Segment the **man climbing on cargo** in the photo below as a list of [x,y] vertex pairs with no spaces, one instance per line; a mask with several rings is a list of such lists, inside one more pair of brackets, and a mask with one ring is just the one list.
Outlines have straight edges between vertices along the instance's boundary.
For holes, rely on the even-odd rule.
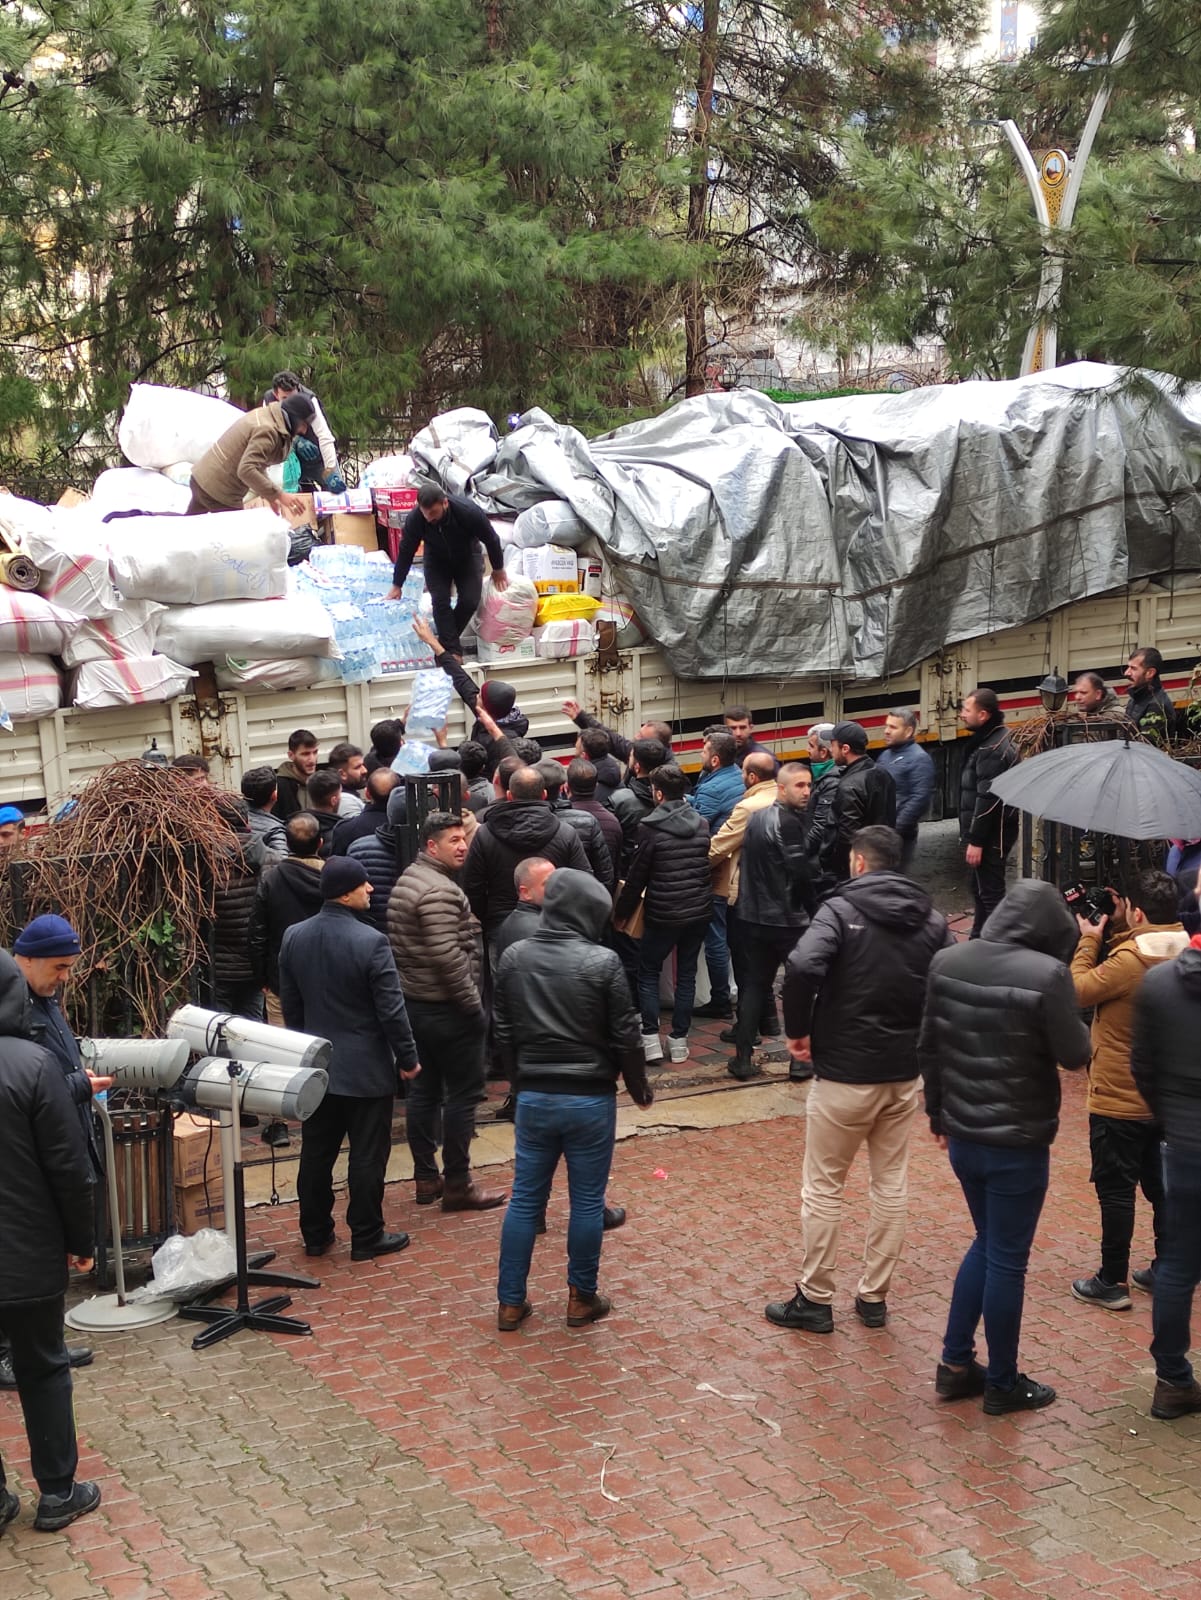
[[[493,589],[502,592],[507,585],[503,549],[489,519],[472,501],[459,496],[449,496],[438,487],[425,486],[418,492],[418,505],[405,518],[388,599],[399,599],[419,546],[424,542],[424,578],[432,600],[435,631],[446,651],[462,659],[461,632],[479,609],[482,593],[481,545],[488,553]],[[452,606],[451,589],[457,596]]]
[[303,497],[283,491],[268,477],[267,467],[281,464],[292,450],[294,439],[307,433],[313,417],[313,402],[297,392],[281,402],[275,401],[248,412],[227,430],[191,469],[191,496],[187,516],[241,509],[248,495],[259,497],[278,510],[299,518],[305,514],[308,504]]

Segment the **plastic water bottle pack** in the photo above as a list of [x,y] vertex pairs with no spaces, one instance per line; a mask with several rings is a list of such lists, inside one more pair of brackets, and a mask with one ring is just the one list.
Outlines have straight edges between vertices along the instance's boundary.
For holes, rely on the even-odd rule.
[[408,575],[399,600],[385,599],[391,584],[391,566],[384,552],[367,552],[355,546],[332,545],[315,547],[308,562],[295,569],[298,591],[315,595],[330,613],[341,658],[337,666],[343,682],[355,683],[432,666],[432,654],[412,630],[421,602],[425,584],[420,569]]

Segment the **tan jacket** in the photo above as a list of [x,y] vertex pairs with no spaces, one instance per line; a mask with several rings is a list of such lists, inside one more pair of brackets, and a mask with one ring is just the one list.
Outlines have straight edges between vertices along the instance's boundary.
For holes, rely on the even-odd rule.
[[1101,938],[1093,933],[1082,935],[1070,967],[1079,1006],[1096,1008],[1091,1030],[1092,1048],[1087,1106],[1089,1113],[1124,1120],[1151,1120],[1152,1113],[1134,1085],[1130,1062],[1136,996],[1144,975],[1152,967],[1175,958],[1188,944],[1188,936],[1180,923],[1156,926],[1142,924],[1114,940],[1109,957],[1097,966]]
[[387,909],[387,931],[405,995],[410,999],[455,1005],[470,1015],[481,1011],[482,940],[480,926],[454,876],[424,852],[403,872],[392,890]]
[[293,439],[280,403],[274,402],[248,412],[227,430],[192,468],[191,480],[211,499],[232,509],[241,509],[248,493],[275,504],[281,491],[266,474],[267,467],[282,463],[291,451]]
[[773,804],[777,797],[777,785],[773,779],[758,781],[735,805],[728,819],[713,837],[709,847],[709,861],[713,876],[713,894],[727,898],[731,906],[737,901],[740,857],[746,828],[750,815]]

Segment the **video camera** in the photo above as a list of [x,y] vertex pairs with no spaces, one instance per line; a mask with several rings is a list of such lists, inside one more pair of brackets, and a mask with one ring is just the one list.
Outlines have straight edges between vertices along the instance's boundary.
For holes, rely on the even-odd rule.
[[1117,907],[1113,892],[1107,888],[1098,886],[1087,887],[1082,883],[1076,883],[1061,890],[1064,900],[1069,910],[1075,915],[1083,916],[1096,925],[1102,917],[1112,918]]

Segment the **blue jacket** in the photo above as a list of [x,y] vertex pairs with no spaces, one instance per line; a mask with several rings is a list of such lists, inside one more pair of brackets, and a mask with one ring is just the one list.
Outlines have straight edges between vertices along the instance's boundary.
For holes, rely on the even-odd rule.
[[729,767],[717,767],[699,775],[694,791],[687,797],[691,805],[708,821],[710,836],[714,835],[729,817],[735,805],[746,792],[741,770],[736,764]]
[[384,1097],[398,1093],[398,1068],[408,1071],[416,1064],[417,1055],[393,954],[387,938],[360,920],[350,908],[327,901],[316,915],[287,929],[280,950],[280,998],[287,1027],[328,1039],[332,1045],[328,1093],[355,1098]]
[[933,760],[924,748],[912,740],[900,746],[887,746],[875,756],[876,766],[892,775],[896,791],[896,831],[910,840],[916,836],[918,825],[927,815],[934,789],[935,771]]

